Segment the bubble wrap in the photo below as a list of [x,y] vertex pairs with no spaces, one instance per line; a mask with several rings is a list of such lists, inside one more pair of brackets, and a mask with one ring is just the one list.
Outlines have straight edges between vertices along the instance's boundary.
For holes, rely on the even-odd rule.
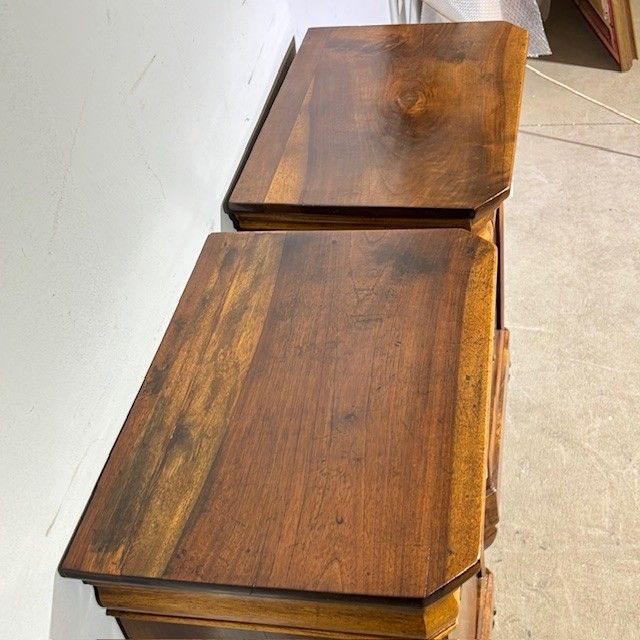
[[539,6],[537,0],[423,0],[420,21],[425,22],[458,21],[483,21],[504,20],[518,25],[528,30],[529,34],[529,56],[534,57],[551,53],[544,29]]

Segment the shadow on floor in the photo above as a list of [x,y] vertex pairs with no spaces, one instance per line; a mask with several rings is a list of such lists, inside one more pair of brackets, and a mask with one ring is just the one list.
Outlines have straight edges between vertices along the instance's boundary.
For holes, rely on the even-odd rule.
[[534,132],[525,130],[520,130],[522,134],[564,143],[588,148],[630,158],[640,159],[640,155],[630,153],[599,145],[596,145],[574,140]]
[[551,0],[551,13],[545,25],[545,29],[553,55],[542,58],[546,61],[600,69],[620,71],[615,62],[586,21],[572,0]]

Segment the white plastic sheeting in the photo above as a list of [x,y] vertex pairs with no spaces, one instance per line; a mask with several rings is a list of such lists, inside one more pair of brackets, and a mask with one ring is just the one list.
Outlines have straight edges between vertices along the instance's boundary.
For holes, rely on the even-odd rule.
[[[535,57],[551,53],[544,29],[539,3],[535,0],[390,0],[392,18],[393,22],[451,22],[504,20],[526,28],[529,33],[529,56]],[[541,1],[548,4],[548,0]]]

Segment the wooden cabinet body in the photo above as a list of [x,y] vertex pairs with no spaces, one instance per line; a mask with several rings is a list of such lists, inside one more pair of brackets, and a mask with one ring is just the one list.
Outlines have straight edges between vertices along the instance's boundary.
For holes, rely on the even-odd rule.
[[279,638],[298,637],[362,640],[372,638],[437,640],[452,634],[469,600],[459,588],[482,571],[489,434],[494,402],[496,256],[494,245],[461,230],[381,230],[215,234],[208,238],[175,313],[60,566],[60,573],[95,585],[99,601],[119,620],[129,637]]
[[[337,640],[373,640],[377,638],[412,639],[425,638],[438,639],[446,637],[455,626],[459,613],[460,589],[430,604],[417,600],[395,601],[391,598],[383,599],[338,599],[327,597],[321,600],[301,594],[272,594],[258,591],[250,594],[226,593],[205,593],[183,589],[153,589],[145,587],[105,587],[97,587],[99,601],[107,607],[108,613],[117,617],[128,636],[132,638],[263,638],[268,640],[326,638]],[[470,579],[474,584],[477,580],[475,576]]]
[[493,580],[483,565],[483,550],[496,536],[501,433],[508,366],[508,332],[504,327],[502,297],[504,201],[510,190],[527,42],[525,31],[504,23],[311,29],[283,79],[224,204],[237,229],[256,233],[219,234],[209,237],[170,325],[61,564],[60,573],[93,584],[100,602],[131,638],[324,638],[338,640],[487,640],[491,630]]
[[[221,606],[222,597],[211,597],[208,607],[187,604],[193,601],[206,602],[206,597],[197,592],[119,587],[105,585],[96,587],[97,600],[107,608],[108,614],[116,617],[127,637],[142,640],[202,638],[220,640],[310,640],[320,638],[352,640],[379,640],[385,629],[394,638],[422,638],[427,629],[435,639],[462,640],[490,640],[494,614],[494,595],[493,574],[486,570],[470,578],[455,592],[441,601],[430,605],[417,603],[392,606],[391,602],[379,603],[362,603],[362,610],[337,602],[325,602],[333,626],[338,627],[338,631],[312,632],[310,636],[302,628],[292,627],[287,634],[275,626],[264,609],[265,598],[256,595],[254,602],[235,594],[237,616],[246,619],[241,624],[234,620],[192,619],[194,611],[205,617],[221,610],[229,614],[233,609],[233,595],[227,594],[225,606]],[[309,601],[297,601],[292,596],[279,602],[291,611],[294,622],[307,626],[318,623],[318,607],[313,612],[313,623],[308,610]],[[362,616],[358,631],[345,633],[353,616]],[[247,611],[260,610],[261,615],[254,612],[252,622],[246,621]],[[172,609],[183,615],[167,615],[167,611]],[[404,615],[403,624],[398,624],[401,611]],[[410,613],[414,615],[413,625],[409,622]],[[455,618],[455,627],[450,628]]]

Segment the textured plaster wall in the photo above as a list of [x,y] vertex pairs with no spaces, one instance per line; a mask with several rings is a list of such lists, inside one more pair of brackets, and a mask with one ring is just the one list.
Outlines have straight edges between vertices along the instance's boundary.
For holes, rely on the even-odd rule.
[[0,638],[62,638],[121,637],[118,630],[95,604],[91,590],[78,582],[56,578],[56,567],[172,313],[207,232],[221,227],[221,201],[294,30],[287,0],[185,1],[65,0],[0,0],[0,399]]

